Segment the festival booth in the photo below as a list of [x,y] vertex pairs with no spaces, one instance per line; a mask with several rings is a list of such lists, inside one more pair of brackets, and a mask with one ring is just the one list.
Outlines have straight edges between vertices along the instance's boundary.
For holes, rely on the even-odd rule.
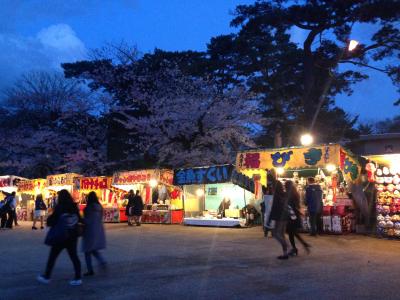
[[35,199],[37,195],[41,194],[45,200],[45,193],[46,179],[34,179],[32,180],[22,180],[18,182],[18,187],[17,194],[20,200],[17,207],[17,216],[18,220],[24,221],[33,220],[33,215],[35,207]]
[[[4,176],[0,176],[0,200],[1,200],[5,199],[7,195],[18,191],[18,183],[22,180],[26,180],[26,178],[24,178],[12,175],[6,175]],[[16,210],[18,215],[20,210],[19,208],[20,206],[18,194],[16,198],[17,200],[17,206]],[[23,216],[22,210],[20,213],[22,215],[21,218],[25,218]],[[19,220],[19,216],[17,215],[17,216]]]
[[[100,177],[83,177],[75,179],[75,185],[79,193],[79,207],[83,216],[83,211],[86,206],[87,196],[90,192],[94,191],[98,197],[99,201],[103,207],[103,222],[116,223],[126,221],[127,219],[125,215],[124,208],[122,207],[120,202],[118,202],[117,197],[118,192],[111,185],[112,181],[112,177],[98,176]],[[123,211],[121,214],[121,209]]]
[[112,180],[112,187],[122,192],[118,194],[118,199],[121,209],[119,213],[125,215],[125,208],[128,202],[127,197],[127,192],[131,190],[135,191],[139,190],[144,203],[144,208],[142,218],[142,223],[171,224],[178,224],[182,223],[183,215],[183,203],[180,189],[173,185],[173,171],[165,169],[150,169],[148,170],[124,171],[115,173]]
[[368,182],[375,184],[376,194],[376,218],[377,234],[379,237],[400,239],[400,154],[396,154],[392,154],[372,155],[364,157],[370,161],[366,165],[366,169],[368,176]]
[[174,185],[182,187],[184,195],[184,206],[185,214],[184,225],[205,226],[230,227],[246,227],[246,219],[242,212],[243,208],[250,204],[255,204],[255,185],[253,180],[235,171],[233,165],[221,165],[219,166],[204,167],[181,169],[175,170],[174,179]]
[[[296,184],[302,198],[302,203],[304,203],[304,197],[307,180],[308,177],[314,177],[323,190],[323,214],[321,222],[323,225],[323,231],[327,233],[346,233],[355,231],[355,223],[353,211],[353,201],[349,199],[348,192],[349,184],[357,179],[360,171],[360,167],[357,159],[348,151],[343,148],[338,144],[329,144],[307,147],[296,147],[247,151],[238,153],[236,164],[238,171],[248,176],[260,178],[263,184],[266,184],[266,170],[275,169],[280,181],[293,180]],[[304,218],[303,223],[304,230],[309,230],[309,225],[308,218]]]
[[[22,180],[26,180],[26,178],[24,178],[12,175],[6,175],[4,176],[0,176],[0,191],[5,193],[8,194],[12,193],[13,192],[17,192],[18,188],[18,182]],[[0,196],[4,198],[4,194],[2,192]]]
[[79,192],[78,187],[76,184],[78,178],[83,176],[75,173],[66,173],[62,174],[51,175],[47,176],[46,181],[46,203],[49,209],[53,209],[55,205],[55,200],[57,196],[57,192],[58,192],[64,189],[70,192],[74,199],[78,202],[79,196]]

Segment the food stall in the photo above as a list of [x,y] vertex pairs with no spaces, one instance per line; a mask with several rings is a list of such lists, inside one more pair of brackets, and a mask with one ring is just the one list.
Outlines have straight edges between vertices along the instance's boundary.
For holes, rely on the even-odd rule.
[[180,190],[173,185],[173,171],[166,169],[149,169],[147,170],[125,171],[115,173],[112,180],[112,187],[123,192],[118,195],[118,200],[121,204],[120,214],[125,215],[125,208],[127,204],[127,192],[131,190],[135,191],[139,190],[144,203],[144,208],[142,218],[142,223],[171,224],[181,224],[183,217],[183,203]]
[[375,184],[376,194],[376,222],[377,234],[379,237],[400,239],[400,154],[391,153],[393,154],[388,154],[365,156],[369,161],[366,165],[366,169],[368,176],[368,182]]
[[57,192],[65,189],[70,192],[74,199],[78,202],[79,196],[79,191],[76,185],[76,179],[82,177],[82,175],[74,173],[67,173],[63,174],[50,175],[46,177],[46,182],[46,204],[50,210],[54,207],[55,203],[54,202],[57,196]]
[[31,180],[22,180],[18,182],[18,187],[17,194],[20,200],[17,207],[17,216],[18,220],[24,221],[33,220],[33,215],[35,207],[35,199],[37,195],[41,194],[45,199],[45,193],[46,179],[33,179]]
[[103,222],[107,222],[114,223],[122,222],[127,220],[124,212],[120,213],[122,206],[117,200],[117,196],[118,192],[111,185],[112,181],[112,177],[98,176],[100,177],[81,177],[75,179],[75,185],[79,193],[78,200],[79,198],[79,207],[82,214],[84,209],[86,206],[87,195],[92,191],[96,193],[98,197],[99,201],[103,207]]
[[252,179],[235,171],[233,165],[220,165],[216,166],[181,169],[175,170],[174,181],[174,185],[182,187],[184,196],[184,208],[185,214],[184,221],[184,225],[205,226],[230,227],[245,227],[246,220],[242,213],[242,209],[249,204],[254,205],[256,201],[255,194],[255,185]]
[[[305,190],[308,177],[314,177],[321,186],[323,190],[323,202],[324,208],[321,222],[324,232],[337,234],[355,231],[355,225],[353,211],[353,201],[349,198],[348,193],[349,184],[358,178],[360,171],[360,165],[354,155],[338,144],[327,144],[305,147],[297,147],[255,150],[240,152],[237,155],[236,165],[238,171],[248,176],[255,176],[259,177],[263,184],[266,184],[266,170],[275,169],[278,175],[280,180],[284,181],[289,179],[295,182],[300,193],[304,199]],[[309,226],[308,218],[304,218],[303,223],[304,230],[308,230]]]
[[[22,177],[11,175],[6,175],[4,176],[0,176],[0,200],[3,200],[6,196],[7,195],[18,191],[18,183],[23,180],[27,179]],[[16,211],[18,220],[20,219],[20,215],[19,217],[18,214],[20,214],[22,219],[20,220],[24,220],[25,217],[22,215],[24,215],[20,208],[20,197],[16,196],[17,204]]]

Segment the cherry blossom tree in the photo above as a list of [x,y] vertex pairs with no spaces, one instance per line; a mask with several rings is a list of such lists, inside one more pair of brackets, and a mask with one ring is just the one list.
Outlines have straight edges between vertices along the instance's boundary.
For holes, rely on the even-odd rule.
[[105,138],[105,125],[98,109],[94,109],[96,105],[90,91],[81,86],[76,80],[65,79],[62,75],[52,73],[36,72],[24,75],[13,86],[6,90],[0,121],[0,172],[21,175],[28,177],[43,177],[50,173],[65,172],[72,172],[92,174],[102,174],[106,165],[105,150],[107,144]]
[[[233,162],[235,152],[242,147],[254,147],[253,137],[257,127],[262,122],[258,109],[258,102],[254,99],[240,86],[222,91],[214,84],[201,79],[184,76],[177,68],[167,68],[155,73],[148,74],[152,80],[152,90],[145,93],[135,87],[131,88],[132,102],[124,106],[117,106],[115,110],[118,116],[117,120],[132,133],[132,142],[139,145],[139,149],[144,153],[155,154],[158,164],[176,167],[229,163]],[[142,81],[148,81],[147,75],[142,75]],[[139,110],[143,112],[139,115],[135,112]]]

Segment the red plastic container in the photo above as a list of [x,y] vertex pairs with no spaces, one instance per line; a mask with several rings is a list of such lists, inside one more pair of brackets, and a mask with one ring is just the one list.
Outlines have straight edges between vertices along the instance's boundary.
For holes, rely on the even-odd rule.
[[339,205],[341,206],[336,206],[334,209],[334,213],[333,213],[334,215],[343,216],[345,215],[345,206]]
[[324,216],[329,216],[333,213],[332,212],[333,207],[331,206],[324,206],[323,208],[323,212],[322,212]]

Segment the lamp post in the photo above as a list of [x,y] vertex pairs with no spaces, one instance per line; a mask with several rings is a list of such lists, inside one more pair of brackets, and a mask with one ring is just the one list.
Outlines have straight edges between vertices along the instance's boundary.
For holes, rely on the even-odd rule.
[[[311,134],[313,130],[316,121],[319,113],[324,102],[324,97],[328,90],[332,82],[333,78],[333,76],[329,76],[329,77],[325,84],[322,92],[315,112],[313,116],[311,124],[309,130],[309,132],[302,135],[301,138],[301,143],[303,146],[307,146],[312,144],[313,142],[313,137]],[[346,48],[343,48],[334,65],[335,68],[339,63],[339,62],[343,57],[346,52],[346,51],[350,52],[356,49],[359,44],[359,42],[355,40],[350,40]]]

